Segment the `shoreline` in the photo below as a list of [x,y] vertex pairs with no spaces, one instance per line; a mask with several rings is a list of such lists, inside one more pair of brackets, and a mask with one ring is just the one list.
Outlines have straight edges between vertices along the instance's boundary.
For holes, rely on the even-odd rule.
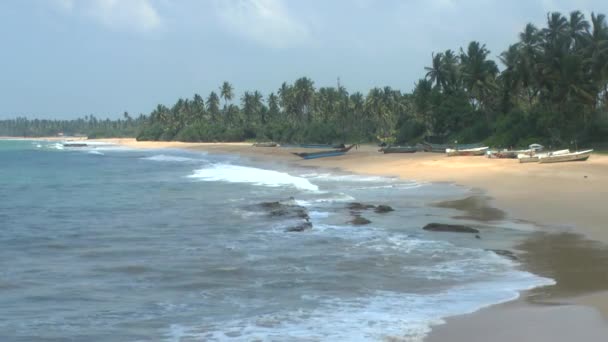
[[[399,177],[403,179],[430,182],[448,182],[466,187],[487,198],[491,206],[505,210],[508,219],[538,226],[540,233],[517,247],[526,270],[539,275],[555,279],[559,285],[539,288],[520,293],[519,299],[485,308],[471,314],[446,318],[446,324],[435,326],[424,341],[486,341],[492,332],[492,341],[531,340],[540,341],[570,341],[576,338],[588,341],[603,341],[600,336],[608,336],[608,275],[602,276],[608,263],[608,229],[603,228],[603,218],[608,218],[601,201],[608,195],[608,156],[594,155],[585,163],[537,164],[520,164],[513,160],[490,159],[482,157],[446,157],[442,154],[428,153],[402,154],[379,154],[376,146],[364,146],[343,156],[324,159],[302,160],[290,153],[300,149],[282,148],[253,148],[250,143],[192,143],[170,142],[138,142],[133,139],[96,139],[91,141],[108,142],[135,148],[161,149],[166,148],[194,150],[216,153],[236,154],[259,160],[277,161],[302,167],[310,166],[331,170],[340,170],[358,174]],[[468,217],[453,217],[456,221]],[[579,272],[582,267],[584,276]]]

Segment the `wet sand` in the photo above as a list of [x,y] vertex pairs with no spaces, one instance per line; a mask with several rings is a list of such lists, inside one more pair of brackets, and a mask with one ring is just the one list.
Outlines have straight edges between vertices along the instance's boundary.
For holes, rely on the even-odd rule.
[[455,216],[455,220],[499,221],[505,218],[530,222],[539,227],[539,232],[516,247],[517,255],[528,271],[556,279],[557,285],[536,289],[522,294],[520,300],[484,309],[472,314],[447,319],[447,323],[434,328],[427,341],[608,341],[608,205],[608,156],[593,154],[588,162],[548,164],[520,164],[515,160],[478,157],[447,157],[443,154],[427,153],[403,154],[380,154],[375,146],[363,146],[343,156],[323,159],[303,160],[293,154],[298,149],[272,148],[255,148],[246,143],[216,144],[161,142],[137,142],[132,139],[115,139],[107,141],[139,148],[181,148],[203,150],[212,153],[229,153],[305,166],[344,170],[361,174],[393,176],[420,181],[456,183],[473,189],[474,197],[430,204],[459,210],[463,214]]

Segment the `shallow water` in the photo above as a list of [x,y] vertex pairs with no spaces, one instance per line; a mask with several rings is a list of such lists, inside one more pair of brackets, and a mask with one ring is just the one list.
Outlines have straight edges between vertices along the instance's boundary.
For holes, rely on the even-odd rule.
[[[453,211],[427,205],[434,201],[464,197],[468,191],[451,185],[409,182],[390,178],[357,176],[258,163],[235,156],[210,155],[174,150],[151,151],[132,150],[109,145],[69,149],[55,143],[28,141],[0,141],[0,199],[0,308],[0,341],[60,340],[121,341],[163,340],[168,341],[270,340],[277,341],[376,341],[390,336],[419,340],[443,317],[474,311],[481,307],[517,298],[518,291],[553,282],[519,269],[516,263],[476,246],[473,236],[436,235],[419,229],[429,222],[450,222]],[[303,232],[285,232],[294,220],[269,216],[258,204],[292,198],[307,209],[314,228]],[[383,215],[367,210],[361,214],[373,222],[367,226],[352,226],[347,204],[353,201],[376,204],[389,204],[397,210]]]

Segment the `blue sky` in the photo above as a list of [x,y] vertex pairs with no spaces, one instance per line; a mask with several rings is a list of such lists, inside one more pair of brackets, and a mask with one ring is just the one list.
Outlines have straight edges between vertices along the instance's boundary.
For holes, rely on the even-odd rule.
[[608,14],[608,0],[400,0],[41,0],[8,0],[0,2],[0,119],[22,115],[41,118],[71,118],[92,114],[101,117],[119,117],[125,110],[132,114],[147,113],[160,103],[172,105],[178,97],[191,97],[195,92],[205,96],[226,80],[232,83],[238,96],[245,90],[261,90],[265,95],[279,88],[283,81],[293,82],[298,77],[307,76],[313,79],[316,86],[333,86],[338,76],[349,91],[366,91],[373,86],[389,86],[407,91],[411,90],[416,80],[424,76],[424,66],[430,65],[431,52],[464,46],[473,39],[485,43],[494,57],[517,39],[517,34],[528,21],[542,26],[547,12],[557,10],[565,13],[578,8],[588,16],[591,11]]

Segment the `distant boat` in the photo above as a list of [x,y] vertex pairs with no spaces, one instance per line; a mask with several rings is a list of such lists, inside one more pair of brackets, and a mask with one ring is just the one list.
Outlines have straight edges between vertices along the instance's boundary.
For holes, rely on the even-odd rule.
[[294,152],[293,154],[298,156],[304,159],[312,159],[337,156],[343,155],[353,148],[355,145],[351,145],[351,146],[339,149],[329,151],[309,152],[302,152],[298,153]]
[[539,162],[540,158],[543,158],[550,155],[552,156],[556,156],[570,153],[571,152],[567,149],[563,149],[565,150],[559,150],[551,152],[543,153],[536,153],[534,152],[518,154],[517,158],[518,158],[520,163],[524,163]]
[[436,144],[425,142],[421,142],[422,148],[425,152],[446,153],[446,149],[453,149],[462,150],[483,147],[483,143],[463,144]]
[[345,148],[345,144],[337,144],[333,145],[329,144],[282,144],[279,146],[287,148],[317,148],[319,149],[328,148],[338,149]]
[[594,149],[587,150],[578,152],[567,153],[559,154],[550,154],[545,156],[539,157],[539,163],[554,163],[558,162],[581,161],[586,161],[590,156]]
[[256,147],[274,147],[278,146],[278,144],[273,142],[263,142],[259,143],[254,143],[253,146]]
[[492,151],[488,151],[488,157],[491,158],[498,158],[503,159],[505,158],[510,159],[514,159],[518,158],[518,155],[523,154],[529,154],[535,151],[532,149],[528,149],[526,150],[512,150]]
[[85,143],[79,143],[65,142],[61,144],[63,145],[61,146],[65,147],[69,147],[74,148],[85,147],[89,146]]
[[445,153],[446,152],[448,156],[479,156],[484,155],[489,148],[490,147],[477,147],[479,148],[459,149],[446,149]]
[[379,150],[379,152],[382,152],[386,154],[389,153],[414,153],[418,150],[417,149],[416,147],[408,146],[387,146],[389,147],[384,147]]

